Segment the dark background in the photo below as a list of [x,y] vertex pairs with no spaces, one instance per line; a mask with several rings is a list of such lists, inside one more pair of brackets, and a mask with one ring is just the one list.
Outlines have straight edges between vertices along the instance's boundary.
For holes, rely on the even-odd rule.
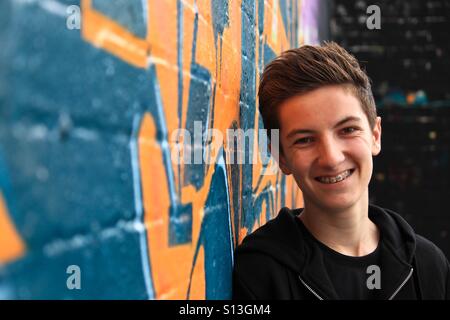
[[[405,218],[417,232],[434,242],[450,259],[450,216],[447,204],[450,197],[449,147],[450,137],[450,63],[449,59],[450,39],[450,1],[439,0],[427,1],[351,1],[338,0],[328,2],[329,28],[328,39],[335,41],[355,55],[364,67],[372,81],[372,86],[379,114],[382,118],[382,153],[374,159],[374,172],[370,187],[370,202],[395,210]],[[372,4],[379,5],[381,14],[381,29],[369,30],[366,25],[367,7]]]

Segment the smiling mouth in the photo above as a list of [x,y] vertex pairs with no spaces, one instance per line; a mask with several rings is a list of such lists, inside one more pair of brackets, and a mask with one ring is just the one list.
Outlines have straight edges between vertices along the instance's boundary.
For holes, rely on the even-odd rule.
[[324,176],[316,177],[315,180],[321,183],[326,184],[332,184],[340,182],[346,179],[350,176],[351,176],[355,169],[348,169],[335,176]]

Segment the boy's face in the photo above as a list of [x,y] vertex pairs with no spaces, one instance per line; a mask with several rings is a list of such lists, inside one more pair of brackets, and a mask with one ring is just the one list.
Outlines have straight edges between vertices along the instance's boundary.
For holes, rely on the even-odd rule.
[[349,91],[340,86],[327,86],[300,96],[296,96],[285,101],[279,108],[280,138],[282,149],[279,160],[281,170],[287,175],[292,174],[303,193],[305,206],[312,206],[327,210],[336,211],[342,210],[367,201],[368,186],[373,170],[372,156],[378,154],[381,149],[381,118],[377,117],[375,127],[371,130],[367,117],[362,108],[358,99]]

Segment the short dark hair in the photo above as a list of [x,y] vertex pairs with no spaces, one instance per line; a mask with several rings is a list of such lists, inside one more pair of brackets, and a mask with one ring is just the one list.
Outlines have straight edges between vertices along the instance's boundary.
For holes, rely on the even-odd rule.
[[366,73],[360,66],[356,58],[339,45],[333,42],[326,42],[321,46],[304,45],[298,48],[285,51],[266,66],[261,76],[258,93],[259,101],[259,108],[266,130],[281,129],[278,117],[278,107],[286,100],[294,96],[300,95],[328,85],[341,85],[352,92],[359,101],[368,119],[370,127],[373,129],[375,125],[377,114],[370,81]]

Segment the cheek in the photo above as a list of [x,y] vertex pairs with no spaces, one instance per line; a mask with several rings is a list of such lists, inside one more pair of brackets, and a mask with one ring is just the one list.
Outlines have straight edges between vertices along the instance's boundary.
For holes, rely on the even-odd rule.
[[360,137],[358,138],[353,140],[349,142],[347,150],[356,158],[362,161],[367,161],[368,158],[372,159],[372,146],[370,142],[364,137]]
[[306,153],[298,152],[298,151],[293,153],[292,162],[292,167],[294,175],[298,177],[303,177],[307,175],[311,167],[311,160]]
[[351,156],[360,168],[361,170],[361,174],[364,180],[370,180],[372,174],[373,166],[373,158],[370,145],[366,140],[361,139],[361,140],[355,142],[351,150]]

